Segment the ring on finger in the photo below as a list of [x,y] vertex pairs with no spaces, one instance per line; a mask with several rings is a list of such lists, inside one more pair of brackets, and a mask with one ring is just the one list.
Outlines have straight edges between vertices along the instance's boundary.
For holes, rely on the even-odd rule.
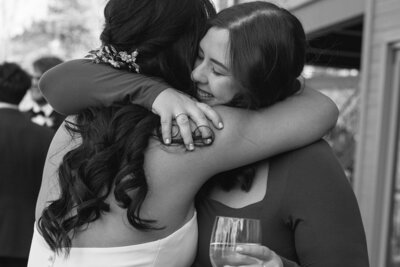
[[184,115],[188,117],[188,114],[184,113],[180,113],[174,116],[175,120],[177,120],[179,116],[183,116]]

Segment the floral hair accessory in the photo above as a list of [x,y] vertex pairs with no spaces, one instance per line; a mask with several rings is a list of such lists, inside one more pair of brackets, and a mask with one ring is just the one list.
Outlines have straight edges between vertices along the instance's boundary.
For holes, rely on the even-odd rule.
[[118,51],[111,45],[104,45],[99,48],[91,51],[87,57],[92,59],[96,63],[103,63],[108,64],[116,68],[127,68],[133,72],[140,73],[140,66],[136,63],[136,59],[138,55],[138,51],[137,49],[133,52],[129,54],[125,51]]

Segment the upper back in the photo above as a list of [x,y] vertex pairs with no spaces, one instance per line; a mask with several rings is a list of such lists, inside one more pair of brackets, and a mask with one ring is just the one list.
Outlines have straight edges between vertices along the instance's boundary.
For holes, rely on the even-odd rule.
[[[145,243],[159,239],[169,235],[179,228],[193,217],[194,210],[192,200],[184,197],[178,198],[171,198],[171,194],[178,193],[179,188],[170,187],[162,187],[171,181],[171,172],[165,172],[166,175],[159,175],[160,170],[165,171],[165,169],[160,162],[155,162],[152,156],[152,152],[163,151],[159,147],[158,141],[153,140],[146,152],[144,168],[146,173],[146,180],[148,181],[149,189],[140,213],[141,218],[156,220],[155,227],[161,227],[161,229],[152,231],[143,231],[134,227],[128,222],[127,216],[127,209],[120,206],[115,197],[113,191],[115,186],[112,186],[111,191],[105,202],[110,205],[110,212],[105,212],[95,221],[88,224],[84,231],[79,231],[72,241],[72,246],[83,247],[93,247],[122,246]],[[49,149],[43,173],[42,184],[36,208],[36,221],[40,218],[44,208],[48,205],[49,201],[59,198],[60,193],[59,189],[58,168],[66,153],[71,150],[80,145],[81,140],[78,138],[72,138],[65,128],[64,123],[56,133]],[[132,194],[137,193],[134,190]],[[176,203],[180,202],[181,206]]]

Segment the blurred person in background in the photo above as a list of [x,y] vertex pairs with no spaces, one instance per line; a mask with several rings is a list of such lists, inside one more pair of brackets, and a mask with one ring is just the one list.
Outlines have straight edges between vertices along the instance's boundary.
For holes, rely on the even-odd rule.
[[53,56],[45,56],[39,58],[33,62],[33,69],[32,86],[30,90],[31,96],[34,102],[31,110],[28,111],[28,115],[29,115],[32,121],[40,125],[49,127],[55,131],[60,125],[64,121],[64,116],[53,110],[53,108],[49,105],[47,101],[40,91],[38,86],[38,82],[41,77],[46,71],[63,62],[60,58]]
[[40,126],[30,121],[17,107],[31,85],[31,77],[18,65],[14,63],[2,63],[0,67],[0,188],[0,267],[9,267],[26,266],[33,230],[32,225],[34,221],[35,202],[38,195],[45,158],[54,132],[49,128]]

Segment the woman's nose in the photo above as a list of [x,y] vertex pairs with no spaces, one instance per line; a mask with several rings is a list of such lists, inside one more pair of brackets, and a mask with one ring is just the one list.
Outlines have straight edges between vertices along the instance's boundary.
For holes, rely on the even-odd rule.
[[207,81],[206,68],[206,67],[203,60],[202,62],[197,62],[195,63],[195,67],[191,74],[191,77],[192,81],[200,83],[206,83]]

